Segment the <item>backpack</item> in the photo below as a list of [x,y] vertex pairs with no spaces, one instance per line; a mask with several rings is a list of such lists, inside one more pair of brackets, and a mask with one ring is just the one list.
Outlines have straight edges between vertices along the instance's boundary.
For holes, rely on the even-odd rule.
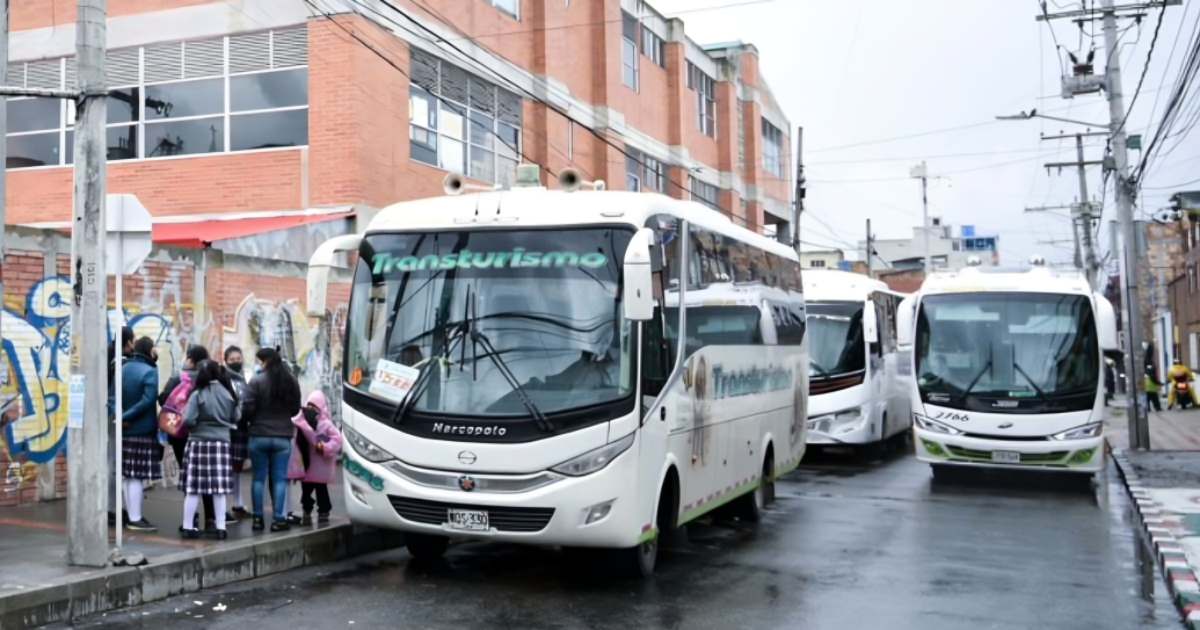
[[158,428],[172,438],[181,439],[187,436],[188,430],[183,415],[188,399],[194,387],[194,382],[191,375],[185,372],[180,376],[180,383],[171,392],[158,415]]

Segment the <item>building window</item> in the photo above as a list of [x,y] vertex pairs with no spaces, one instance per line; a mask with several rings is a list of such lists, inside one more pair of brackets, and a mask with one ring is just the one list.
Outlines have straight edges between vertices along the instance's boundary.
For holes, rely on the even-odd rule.
[[516,19],[519,19],[519,10],[520,0],[487,0],[491,5]]
[[636,19],[630,14],[623,11],[622,16],[623,29],[622,46],[622,81],[624,85],[635,91],[639,91],[639,65],[637,37],[639,25]]
[[663,192],[665,185],[665,168],[661,161],[631,147],[626,147],[626,189],[632,191]]
[[826,261],[819,259],[815,259],[810,261],[810,268],[826,268]]
[[702,181],[692,176],[689,180],[690,195],[692,200],[700,202],[716,210],[720,210],[719,201],[719,190],[716,186]]
[[716,138],[715,100],[715,80],[706,74],[698,67],[688,61],[688,88],[696,92],[697,98],[697,117],[698,129],[707,136]]
[[[107,54],[106,79],[110,87],[107,107],[106,140],[108,160],[151,158],[308,145],[308,84],[306,27],[232,35],[215,39],[152,44],[143,47],[110,50]],[[9,120],[7,168],[68,165],[73,159],[75,113],[74,102],[49,99],[10,99],[7,104]],[[10,66],[10,74],[20,78],[13,83],[27,87],[71,88],[75,81],[75,58],[18,63]]]
[[652,62],[660,67],[665,67],[665,47],[664,40],[652,31],[644,26],[642,27],[641,48],[642,54],[649,58]]
[[480,180],[505,185],[513,184],[520,153],[522,106],[520,97],[453,65],[415,49],[411,54],[410,117],[410,156],[414,160]]
[[762,124],[763,148],[763,168],[768,173],[779,177],[783,177],[783,135],[781,130],[773,125],[764,118]]

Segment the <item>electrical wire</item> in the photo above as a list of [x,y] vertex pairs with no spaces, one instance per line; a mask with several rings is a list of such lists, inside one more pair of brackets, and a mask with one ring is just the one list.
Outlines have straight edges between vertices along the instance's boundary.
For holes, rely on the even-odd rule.
[[1136,104],[1140,94],[1150,67],[1152,58],[1164,20],[1167,8],[1165,2],[1160,10],[1157,22],[1148,49],[1145,62],[1129,104],[1123,117],[1113,133],[1118,133],[1124,130],[1126,124]]

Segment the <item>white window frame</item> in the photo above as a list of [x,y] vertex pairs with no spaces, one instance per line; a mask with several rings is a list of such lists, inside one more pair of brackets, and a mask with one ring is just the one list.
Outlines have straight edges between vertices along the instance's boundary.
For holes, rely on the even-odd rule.
[[783,135],[782,130],[776,127],[764,117],[761,124],[763,140],[762,162],[764,170],[768,173],[777,177],[783,177]]
[[[687,83],[688,87],[696,92],[697,116],[698,130],[705,135],[713,139],[717,138],[716,80],[705,73],[697,66],[689,61]],[[711,117],[707,112],[710,102],[712,110]]]
[[520,22],[520,10],[521,0],[511,0],[514,9],[510,11],[507,7],[503,6],[506,0],[487,0],[489,4],[500,12]]

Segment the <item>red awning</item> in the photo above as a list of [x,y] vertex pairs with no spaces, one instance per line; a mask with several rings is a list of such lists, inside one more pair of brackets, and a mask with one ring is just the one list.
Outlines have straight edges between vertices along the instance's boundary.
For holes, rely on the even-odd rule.
[[252,236],[311,224],[344,219],[352,215],[352,211],[338,213],[228,219],[210,219],[197,221],[161,223],[156,222],[153,226],[152,240],[156,244],[201,249],[216,241]]

